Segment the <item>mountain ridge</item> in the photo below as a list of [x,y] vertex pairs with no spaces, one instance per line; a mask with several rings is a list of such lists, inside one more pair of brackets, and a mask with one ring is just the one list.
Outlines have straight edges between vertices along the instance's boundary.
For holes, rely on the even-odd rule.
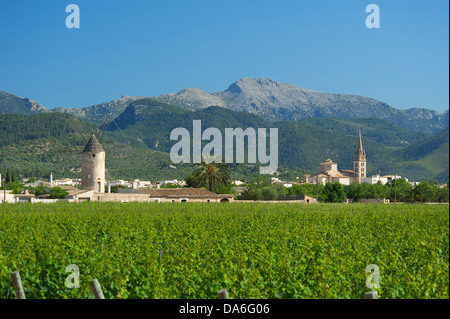
[[28,98],[23,98],[0,90],[0,114],[22,114],[29,115],[39,113],[43,113],[50,112],[49,110],[37,102],[32,100]]
[[209,93],[199,90],[182,90],[177,93],[156,96],[155,99],[174,105],[195,110],[214,105],[220,106],[237,111],[243,111],[262,116],[266,119],[271,121],[284,120],[299,120],[304,118],[323,117],[352,118],[374,118],[387,119],[405,128],[411,127],[418,131],[422,125],[428,133],[434,133],[448,126],[448,109],[440,115],[438,111],[422,108],[411,108],[407,110],[399,110],[379,100],[363,96],[338,93],[326,93],[300,88],[288,83],[282,83],[266,78],[242,78],[232,84],[224,91]]
[[[183,89],[176,93],[165,94],[151,97],[159,101],[193,111],[213,106],[217,106],[236,111],[241,111],[261,116],[268,121],[296,120],[319,117],[329,117],[349,119],[356,118],[374,118],[383,119],[407,129],[432,134],[444,129],[449,126],[449,110],[440,113],[434,110],[416,107],[405,110],[397,109],[379,100],[363,96],[338,93],[326,93],[300,88],[291,84],[278,82],[267,78],[242,78],[231,84],[223,91],[209,93],[197,88],[191,87]],[[70,114],[99,125],[117,117],[126,109],[129,104],[144,97],[123,95],[121,98],[107,102],[81,108],[55,108],[49,111],[36,102],[17,97],[10,94],[8,100],[4,97],[6,93],[0,96],[0,113],[16,113],[29,115],[39,112],[60,112]]]

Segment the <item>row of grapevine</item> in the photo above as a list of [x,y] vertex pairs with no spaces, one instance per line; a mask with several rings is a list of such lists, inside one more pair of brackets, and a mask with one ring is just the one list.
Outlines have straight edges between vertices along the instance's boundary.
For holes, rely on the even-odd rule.
[[[217,298],[217,291],[225,287],[233,298],[361,298],[369,290],[366,286],[366,267],[371,264],[378,266],[380,273],[379,298],[449,298],[449,206],[431,205],[353,205],[241,204],[220,204],[96,203],[66,204],[0,204],[0,298],[5,298],[11,283],[10,273],[19,269],[28,298],[93,298],[88,282],[95,277],[99,280],[106,298]],[[67,277],[66,266],[76,264],[80,270],[80,289],[66,289],[65,282]]]

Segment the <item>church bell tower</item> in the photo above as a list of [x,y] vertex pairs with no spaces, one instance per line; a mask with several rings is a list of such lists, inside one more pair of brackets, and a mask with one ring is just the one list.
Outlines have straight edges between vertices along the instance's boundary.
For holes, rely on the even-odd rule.
[[358,143],[356,151],[354,155],[353,167],[354,171],[354,175],[356,178],[358,183],[362,182],[361,181],[361,178],[365,178],[366,176],[366,154],[364,150],[363,149],[362,144],[361,131],[359,131],[359,136]]

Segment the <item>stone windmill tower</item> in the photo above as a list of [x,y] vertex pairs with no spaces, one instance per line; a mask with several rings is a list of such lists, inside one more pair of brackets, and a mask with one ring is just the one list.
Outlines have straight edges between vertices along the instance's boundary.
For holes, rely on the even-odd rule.
[[[106,154],[105,149],[110,154],[118,151],[122,154],[126,154],[129,153],[131,144],[113,118],[109,124],[114,123],[126,141],[120,145],[117,143],[104,147],[100,144],[97,138],[100,138],[110,119],[111,114],[107,114],[105,118],[101,129],[96,129],[95,135],[93,131],[89,140],[88,140],[84,130],[86,130],[85,126],[79,119],[74,116],[70,116],[66,123],[75,132],[79,135],[83,141],[84,148],[82,152],[81,175],[82,190],[92,190],[97,193],[105,193],[105,185],[109,186],[107,182],[113,180],[109,174],[105,164],[106,158]],[[81,149],[76,149],[72,147],[72,149],[69,153],[79,156]]]
[[366,177],[366,153],[362,146],[361,130],[360,132],[359,130],[359,136],[358,145],[354,155],[353,167],[354,169],[354,176],[355,176],[358,183],[360,183],[360,179]]
[[82,173],[82,190],[92,190],[97,193],[105,193],[105,162],[106,154],[100,143],[98,141],[93,133],[82,153],[82,163],[81,167]]

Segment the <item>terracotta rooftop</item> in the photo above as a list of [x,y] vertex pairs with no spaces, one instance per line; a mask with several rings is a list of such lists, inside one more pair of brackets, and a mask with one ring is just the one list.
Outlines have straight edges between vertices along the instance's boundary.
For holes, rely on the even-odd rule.
[[321,163],[321,165],[328,164],[338,164],[334,162],[330,159],[328,159],[323,163]]

